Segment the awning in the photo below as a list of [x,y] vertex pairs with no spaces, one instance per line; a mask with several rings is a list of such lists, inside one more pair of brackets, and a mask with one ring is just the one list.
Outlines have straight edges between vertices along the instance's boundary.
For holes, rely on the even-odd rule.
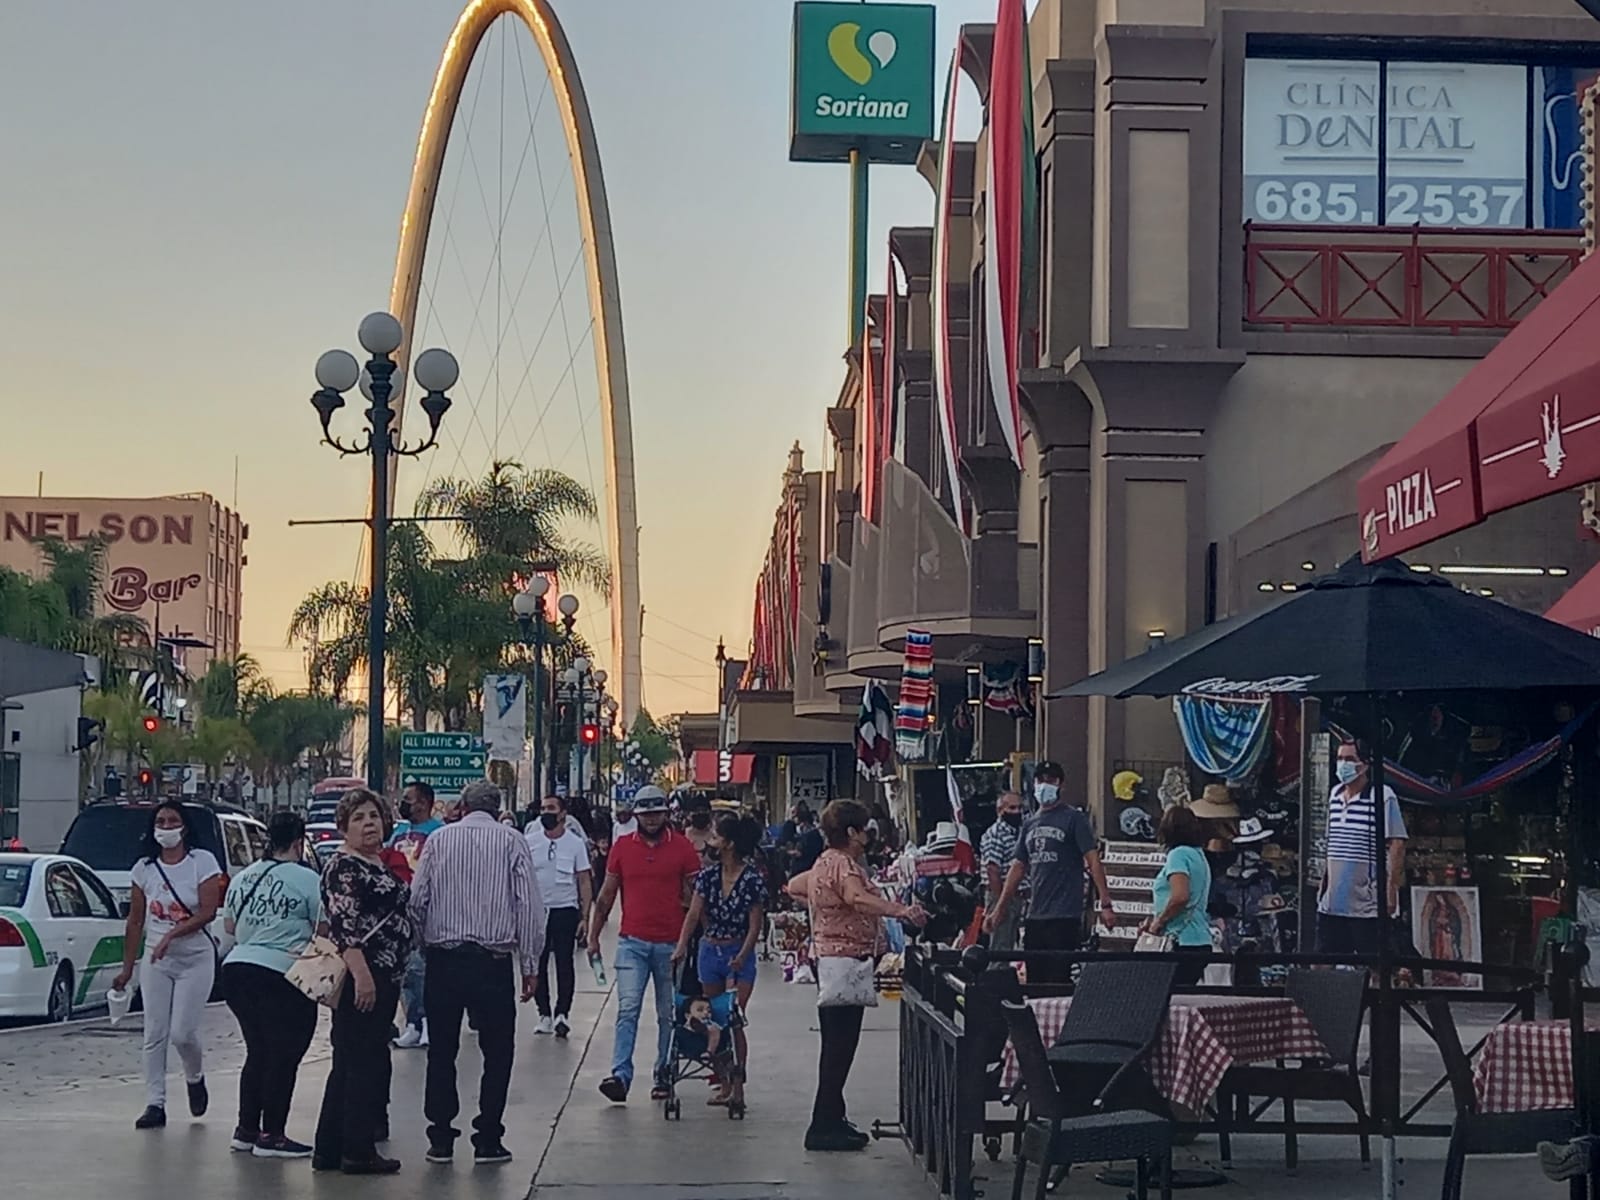
[[1567,591],[1545,614],[1547,619],[1596,637],[1600,637],[1600,566],[1597,566],[1578,579]]
[[709,749],[693,751],[693,781],[695,785],[714,788],[720,784],[747,785],[752,781],[754,755],[736,754]]
[[1363,477],[1357,488],[1364,558],[1369,561],[1397,554],[1480,522],[1484,516],[1600,477],[1600,257],[1590,256],[1484,358]]

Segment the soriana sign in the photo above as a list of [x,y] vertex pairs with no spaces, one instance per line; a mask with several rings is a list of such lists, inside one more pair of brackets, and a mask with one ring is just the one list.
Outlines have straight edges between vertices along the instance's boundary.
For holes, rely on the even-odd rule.
[[819,2],[807,0],[794,6],[790,161],[843,162],[854,151],[862,151],[871,162],[914,163],[924,140],[932,137],[935,9],[928,5]]

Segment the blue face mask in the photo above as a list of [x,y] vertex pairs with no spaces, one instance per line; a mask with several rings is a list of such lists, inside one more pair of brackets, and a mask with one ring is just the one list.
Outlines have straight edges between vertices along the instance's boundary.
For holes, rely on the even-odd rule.
[[1360,773],[1360,764],[1350,760],[1339,760],[1336,765],[1336,774],[1340,781],[1347,784],[1354,781]]
[[1036,782],[1034,789],[1035,798],[1041,806],[1048,806],[1056,802],[1059,794],[1058,784],[1046,782]]

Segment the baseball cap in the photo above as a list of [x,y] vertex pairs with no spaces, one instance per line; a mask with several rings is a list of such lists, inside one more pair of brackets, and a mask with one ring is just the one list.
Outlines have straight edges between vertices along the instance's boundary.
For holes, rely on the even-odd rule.
[[659,787],[652,785],[645,785],[635,793],[631,807],[634,813],[663,812],[669,811],[670,805],[666,793]]
[[1035,766],[1034,777],[1059,781],[1064,778],[1064,774],[1059,763],[1052,760],[1042,760]]

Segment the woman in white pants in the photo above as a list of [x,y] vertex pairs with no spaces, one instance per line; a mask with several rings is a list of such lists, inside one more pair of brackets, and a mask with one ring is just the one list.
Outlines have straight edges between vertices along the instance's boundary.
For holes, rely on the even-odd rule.
[[154,809],[139,861],[133,867],[130,905],[125,932],[123,968],[112,986],[124,990],[133,975],[136,954],[145,947],[138,974],[143,1001],[145,1078],[147,1107],[135,1123],[137,1129],[161,1128],[166,1122],[166,1070],[168,1045],[177,1050],[184,1069],[190,1112],[201,1117],[209,1106],[198,1027],[215,978],[216,950],[207,928],[219,908],[222,873],[212,853],[198,847],[187,813],[179,802],[168,799]]

